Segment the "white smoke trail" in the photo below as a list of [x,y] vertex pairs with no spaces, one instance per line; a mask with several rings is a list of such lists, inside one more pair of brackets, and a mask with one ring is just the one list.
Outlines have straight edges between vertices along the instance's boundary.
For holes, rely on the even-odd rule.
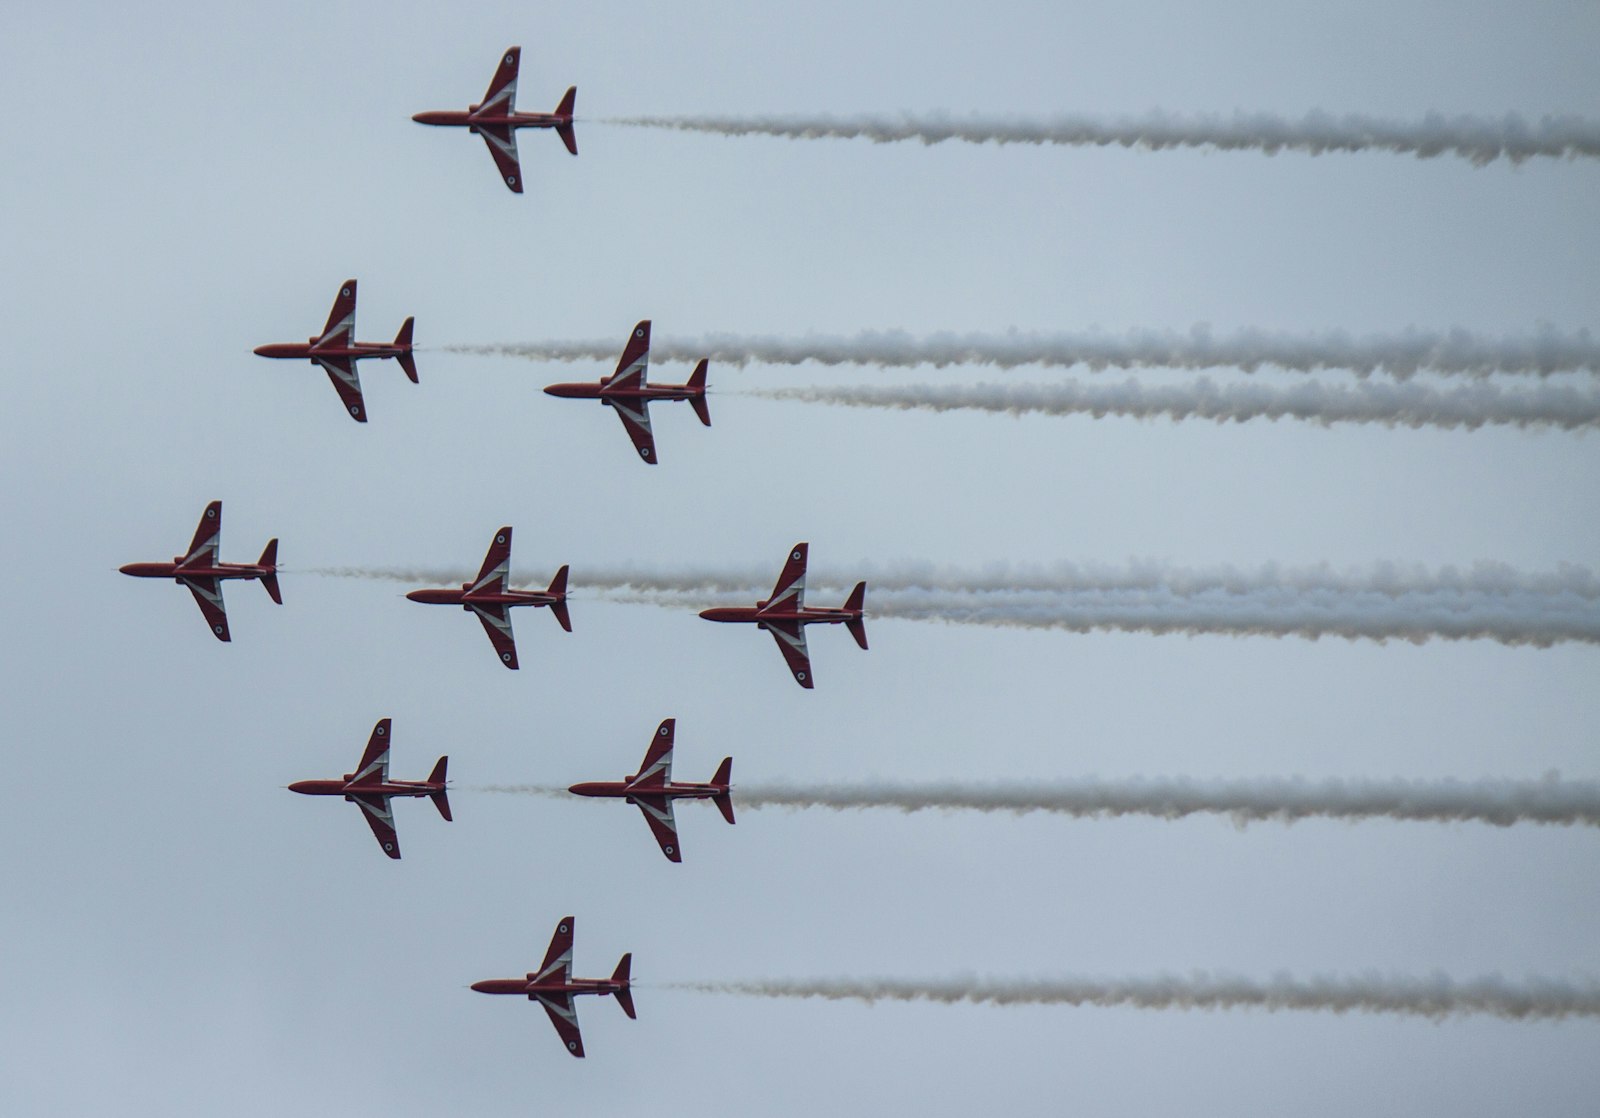
[[1263,1009],[1268,1011],[1353,1012],[1414,1016],[1436,1020],[1480,1014],[1518,1021],[1600,1017],[1600,984],[1537,977],[1513,983],[1496,975],[1463,982],[1440,975],[1424,977],[1366,975],[1295,979],[1283,974],[1266,980],[1199,973],[1186,977],[1169,975],[1115,979],[1073,978],[1003,980],[969,977],[930,980],[854,978],[669,983],[668,987],[707,993],[780,998],[876,1001],[921,1001],[999,1005],[1061,1005],[1191,1010]]
[[[845,810],[892,809],[908,813],[926,810],[963,810],[1019,814],[1041,812],[1087,818],[1138,816],[1175,820],[1198,814],[1226,815],[1237,824],[1264,821],[1288,823],[1317,818],[1354,822],[1377,819],[1439,823],[1476,822],[1505,827],[1519,823],[1600,826],[1600,781],[1564,782],[1554,776],[1538,781],[1489,780],[1455,781],[1266,779],[1202,781],[1183,778],[1041,782],[1002,784],[879,782],[835,785],[739,784],[734,797],[740,809],[771,807]],[[524,786],[498,789],[505,791],[532,791]]]
[[[1083,779],[1020,784],[875,782],[850,784],[737,784],[733,796],[740,810],[768,808],[833,810],[962,811],[1015,814],[1044,813],[1092,819],[1138,816],[1172,821],[1203,814],[1227,816],[1236,825],[1267,821],[1288,824],[1313,818],[1353,822],[1373,820],[1444,823],[1477,822],[1505,828],[1519,823],[1600,826],[1600,781],[1564,782],[1555,774],[1540,780],[1419,781],[1403,780],[1309,780],[1297,778],[1204,781],[1184,778]],[[474,791],[568,799],[569,791],[558,785],[501,784],[476,786]]]
[[977,143],[1119,147],[1144,149],[1201,148],[1234,151],[1327,153],[1378,151],[1429,158],[1451,153],[1481,167],[1503,157],[1515,164],[1534,157],[1600,157],[1600,122],[1572,116],[1546,116],[1533,123],[1513,113],[1497,118],[1429,113],[1419,120],[1401,121],[1358,115],[1337,116],[1319,111],[1294,119],[1273,114],[1236,112],[1232,116],[1150,113],[1142,116],[1098,117],[1086,114],[1061,114],[1045,118],[971,116],[958,119],[947,114],[777,115],[702,115],[614,117],[602,123],[732,136],[760,135],[790,139],[861,138],[877,143],[916,141],[928,145],[953,140]]
[[[1274,576],[1269,567],[1256,582],[1206,583],[1193,579],[1173,585],[1155,581],[1107,587],[1084,581],[1072,586],[1068,571],[1059,569],[1057,585],[1028,589],[995,586],[980,588],[869,584],[868,607],[872,616],[1000,627],[1199,635],[1203,634],[1318,637],[1425,642],[1432,639],[1488,639],[1507,644],[1543,647],[1570,641],[1600,643],[1600,603],[1592,594],[1592,576],[1580,568],[1565,568],[1545,578],[1553,584],[1570,583],[1574,589],[1521,589],[1528,576],[1488,574],[1484,581],[1502,587],[1490,593],[1445,584],[1436,588],[1383,586],[1342,585],[1336,574],[1320,587],[1314,579]],[[730,579],[713,572],[652,573],[632,570],[602,571],[579,568],[573,584],[612,601],[691,609],[752,602],[765,589],[764,584],[742,576]],[[446,572],[332,567],[318,573],[427,583],[448,581]],[[840,593],[817,579],[811,585],[822,593]]]
[[[1154,368],[1190,370],[1236,368],[1249,372],[1268,367],[1305,373],[1344,369],[1363,376],[1381,372],[1402,380],[1420,371],[1481,377],[1497,373],[1540,375],[1600,371],[1600,343],[1586,330],[1563,333],[1547,327],[1528,334],[1491,338],[1461,329],[1418,330],[1355,337],[1340,331],[1300,334],[1245,329],[1219,335],[1203,324],[1185,331],[1141,329],[1118,335],[1100,331],[965,333],[940,332],[921,337],[897,330],[795,337],[717,334],[675,341],[657,338],[652,349],[657,361],[696,361],[703,357],[724,365],[858,365],[884,367],[979,365],[1010,369],[1022,366],[1085,367],[1091,370]],[[615,339],[450,346],[448,352],[515,357],[548,362],[614,362],[619,348]]]
[[[1549,572],[1523,572],[1503,563],[1479,562],[1460,568],[1386,562],[1342,570],[1325,563],[1300,568],[1269,564],[1249,571],[1233,567],[1185,568],[1151,560],[1136,560],[1118,565],[1061,561],[1049,564],[998,562],[975,568],[957,568],[925,562],[851,563],[844,578],[812,566],[807,576],[810,591],[818,595],[843,595],[860,579],[867,579],[871,593],[919,589],[953,591],[971,595],[1040,592],[1063,594],[1148,591],[1180,596],[1326,593],[1396,597],[1422,595],[1473,597],[1535,596],[1600,601],[1600,573],[1572,564],[1559,564]],[[758,597],[771,588],[778,564],[673,568],[574,563],[574,586],[585,589]],[[459,585],[473,574],[468,568],[344,566],[309,569],[312,574],[424,585]],[[554,566],[554,562],[531,564],[540,571]]]
[[1476,429],[1489,424],[1578,430],[1600,425],[1600,394],[1545,383],[1529,390],[1506,390],[1484,383],[1471,383],[1446,390],[1410,383],[1363,382],[1346,388],[1311,381],[1282,387],[1259,384],[1221,384],[1202,378],[1181,384],[1154,387],[1130,379],[1118,384],[1059,383],[1051,385],[895,386],[805,387],[749,390],[747,395],[844,406],[929,411],[978,410],[1019,416],[1028,413],[1173,419],[1208,419],[1221,422],[1292,418],[1323,424],[1364,423],[1415,428],[1429,427]]

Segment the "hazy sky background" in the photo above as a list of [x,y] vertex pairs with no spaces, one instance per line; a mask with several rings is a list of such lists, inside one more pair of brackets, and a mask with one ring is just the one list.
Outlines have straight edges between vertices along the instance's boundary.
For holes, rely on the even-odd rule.
[[[584,564],[771,564],[807,538],[814,568],[847,579],[858,562],[1473,563],[1597,565],[1600,447],[1593,435],[877,413],[738,397],[741,385],[996,380],[997,373],[711,367],[713,429],[680,404],[654,409],[660,467],[644,468],[602,407],[543,397],[542,385],[611,371],[426,352],[414,387],[391,362],[362,364],[370,424],[351,423],[320,370],[249,352],[316,332],[342,278],[360,278],[359,337],[385,341],[413,313],[421,346],[615,335],[651,316],[658,339],[699,334],[1183,327],[1600,329],[1600,163],[1281,155],[725,139],[579,124],[577,160],[549,133],[520,134],[526,195],[505,191],[480,140],[408,118],[477,101],[504,46],[523,45],[519,107],[546,111],[575,83],[579,115],[865,110],[1467,113],[1600,116],[1600,7],[1576,4],[881,4],[822,2],[799,8],[718,4],[283,5],[222,15],[210,6],[12,5],[0,12],[0,325],[8,344],[0,391],[0,662],[10,806],[0,817],[0,1108],[10,1113],[480,1114],[871,1111],[1182,1114],[1591,1114],[1600,1083],[1600,1026],[1285,1014],[777,1002],[640,987],[636,1023],[608,1001],[579,1003],[589,1059],[568,1059],[539,1007],[465,988],[535,967],[559,916],[577,916],[576,973],[601,977],[630,949],[640,984],[720,977],[1426,973],[1597,977],[1597,836],[1592,829],[1144,821],[760,811],[729,827],[704,803],[679,810],[685,864],[670,866],[627,806],[455,792],[453,825],[420,801],[395,804],[405,860],[390,865],[350,804],[291,796],[286,783],[348,772],[378,717],[394,717],[393,774],[420,779],[443,752],[459,785],[613,779],[632,771],[659,719],[678,717],[677,772],[702,780],[731,752],[736,780],[1055,779],[1082,775],[1596,777],[1596,648],[1086,635],[870,620],[868,654],[837,629],[811,632],[817,691],[798,689],[764,635],[584,596]],[[517,527],[513,575],[533,583],[572,563],[574,634],[537,610],[516,614],[521,672],[501,671],[475,621],[404,602],[404,586],[305,574],[329,564],[475,566],[503,523]],[[176,555],[212,498],[225,501],[224,559],[245,562],[280,535],[285,607],[247,583],[226,588],[234,643],[218,645],[181,588],[120,577],[118,564]]]

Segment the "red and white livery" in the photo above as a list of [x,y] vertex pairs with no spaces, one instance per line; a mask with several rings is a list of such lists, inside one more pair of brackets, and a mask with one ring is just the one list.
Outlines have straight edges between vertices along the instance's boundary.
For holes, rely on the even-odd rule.
[[306,795],[339,796],[359,806],[377,841],[389,858],[398,860],[401,856],[390,801],[396,796],[429,797],[445,820],[450,822],[452,817],[447,795],[447,756],[441,756],[425,781],[392,780],[388,774],[392,719],[383,717],[376,724],[355,772],[346,774],[338,780],[307,780],[289,784],[289,790]]
[[572,628],[567,603],[568,565],[561,566],[545,591],[512,590],[508,583],[513,528],[505,526],[496,531],[477,578],[458,589],[420,589],[406,594],[407,599],[426,604],[459,605],[462,609],[476,614],[503,664],[513,671],[519,667],[510,615],[510,609],[520,606],[547,606],[561,627],[569,633]]
[[513,192],[522,194],[523,190],[515,133],[520,128],[554,128],[572,155],[578,154],[574,128],[575,87],[569,88],[553,113],[524,113],[514,110],[520,61],[520,47],[513,46],[502,55],[482,101],[464,111],[428,111],[415,114],[412,120],[429,125],[465,128],[483,138],[505,184]]
[[270,539],[256,564],[234,564],[221,562],[218,557],[222,520],[222,503],[214,500],[204,510],[188,551],[171,562],[133,563],[121,566],[121,573],[142,578],[169,578],[187,587],[192,593],[209,627],[219,641],[231,641],[221,584],[230,579],[259,580],[275,603],[283,604],[277,577],[277,538]]
[[711,426],[706,395],[707,360],[701,359],[685,384],[649,384],[647,380],[651,322],[645,319],[636,325],[613,374],[597,382],[559,383],[544,388],[545,394],[566,398],[597,399],[617,414],[641,459],[650,464],[656,463],[657,455],[650,422],[649,405],[652,401],[688,400],[704,426]]
[[543,1005],[564,1045],[573,1056],[581,1058],[585,1055],[576,1013],[575,998],[580,995],[614,996],[629,1018],[637,1018],[630,987],[631,952],[624,954],[611,977],[607,979],[573,978],[571,974],[574,931],[574,917],[566,916],[559,921],[540,969],[521,978],[482,980],[471,985],[474,991],[490,994],[524,996]]
[[772,634],[796,681],[804,688],[811,689],[814,684],[805,637],[805,626],[818,623],[845,624],[862,650],[868,647],[864,624],[865,582],[858,582],[841,608],[811,608],[804,604],[805,582],[809,545],[802,541],[793,547],[769,599],[757,602],[755,607],[720,607],[701,611],[700,617],[717,622],[754,624]]
[[358,422],[367,422],[367,416],[355,362],[365,358],[395,359],[413,384],[418,382],[413,343],[414,318],[407,317],[392,343],[359,342],[355,340],[355,319],[357,300],[357,281],[349,278],[341,285],[323,332],[304,343],[275,343],[255,347],[254,353],[267,358],[308,360],[324,369],[349,414]]
[[682,860],[673,803],[677,799],[712,799],[729,825],[735,822],[731,796],[731,758],[725,758],[708,783],[676,783],[671,780],[671,769],[675,732],[675,719],[667,718],[658,727],[638,771],[618,782],[591,782],[575,784],[568,789],[573,794],[592,797],[620,798],[638,806],[665,856],[674,863]]

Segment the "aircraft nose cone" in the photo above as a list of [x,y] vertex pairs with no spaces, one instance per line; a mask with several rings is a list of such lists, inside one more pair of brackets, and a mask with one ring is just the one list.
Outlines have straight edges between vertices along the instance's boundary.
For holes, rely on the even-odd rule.
[[472,984],[470,988],[476,992],[488,993],[492,992],[493,980],[484,980]]
[[268,355],[264,352],[267,348],[266,344],[254,348],[252,352],[256,355],[266,356]]
[[119,572],[125,574],[133,574],[134,572],[133,568],[135,564],[127,564],[118,568]]
[[309,794],[309,790],[307,786],[310,782],[302,781],[290,783],[290,785],[286,787],[291,791],[303,794]]
[[417,601],[424,600],[421,596],[425,593],[422,591],[410,591],[405,596],[408,600]]

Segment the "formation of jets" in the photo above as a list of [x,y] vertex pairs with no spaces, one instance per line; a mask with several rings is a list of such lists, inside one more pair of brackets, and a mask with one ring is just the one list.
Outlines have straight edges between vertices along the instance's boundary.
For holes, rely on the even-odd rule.
[[[575,796],[622,800],[639,808],[664,857],[677,864],[683,857],[674,807],[677,800],[710,800],[733,825],[731,758],[724,758],[708,782],[679,782],[671,779],[676,719],[661,721],[636,772],[617,781],[580,782],[567,789]],[[550,384],[544,391],[554,397],[596,400],[617,414],[639,458],[652,466],[659,460],[649,410],[652,402],[688,401],[702,425],[709,427],[706,360],[700,360],[684,384],[649,383],[650,320],[635,325],[613,373],[590,382]],[[416,589],[405,596],[423,604],[456,606],[477,616],[504,667],[515,670],[519,664],[510,613],[518,606],[546,607],[564,631],[572,632],[568,603],[568,566],[560,566],[545,591],[514,589],[510,583],[512,526],[497,529],[477,576],[459,587]],[[399,780],[388,774],[393,720],[379,719],[354,770],[336,779],[307,779],[286,786],[299,795],[337,797],[356,805],[386,857],[398,861],[401,854],[392,805],[394,798],[429,798],[445,821],[452,821],[446,757],[441,756],[425,780]],[[357,280],[342,282],[322,332],[304,342],[263,344],[253,351],[261,357],[307,361],[324,369],[350,418],[365,424],[368,418],[357,366],[362,359],[395,360],[412,383],[417,383],[413,317],[406,318],[391,343],[356,340]],[[524,191],[515,131],[525,128],[551,128],[575,156],[575,87],[568,89],[553,113],[523,113],[515,108],[521,49],[513,46],[502,55],[483,100],[462,111],[428,111],[412,117],[421,124],[465,128],[484,140],[506,186],[515,194]],[[814,685],[804,626],[842,622],[865,650],[865,583],[858,583],[841,608],[808,608],[804,601],[808,545],[800,542],[791,551],[772,594],[752,607],[707,609],[700,615],[708,620],[753,624],[772,633],[796,682],[808,690]],[[189,588],[215,638],[231,641],[221,584],[231,579],[260,581],[274,602],[282,605],[276,538],[270,540],[254,565],[220,561],[222,503],[207,505],[187,552],[168,562],[129,563],[120,572],[134,577],[170,579]],[[631,954],[625,954],[609,979],[584,979],[571,976],[574,919],[567,915],[558,924],[541,968],[522,977],[478,981],[471,989],[483,993],[524,996],[543,1005],[568,1052],[585,1056],[574,1000],[584,994],[615,997],[630,1019],[636,1016],[631,990]]]

